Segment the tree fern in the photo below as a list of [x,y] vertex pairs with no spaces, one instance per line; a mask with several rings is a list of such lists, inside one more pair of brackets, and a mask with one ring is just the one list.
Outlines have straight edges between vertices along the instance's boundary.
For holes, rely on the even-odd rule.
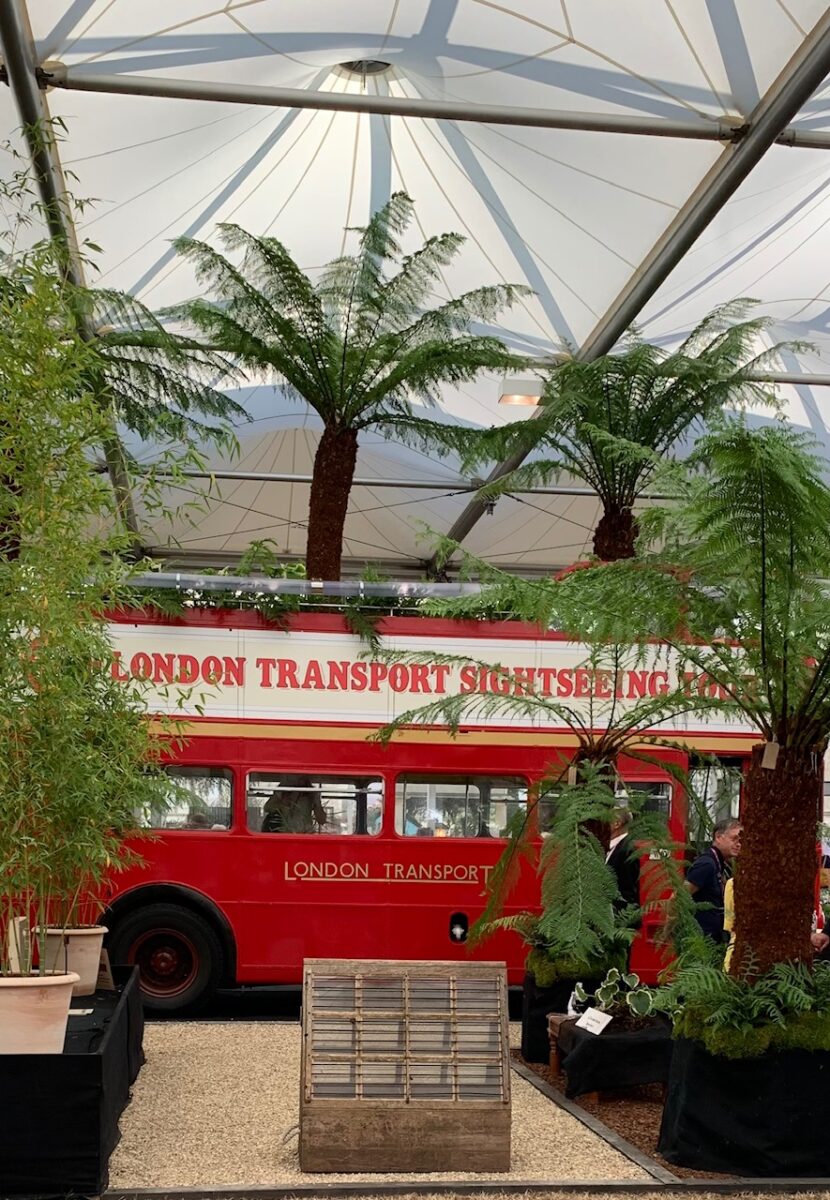
[[470,333],[474,321],[491,322],[528,289],[503,285],[481,287],[437,304],[434,297],[443,291],[442,273],[458,254],[464,239],[452,233],[430,238],[414,253],[405,255],[401,246],[413,219],[413,201],[397,192],[357,234],[357,251],[331,261],[314,282],[298,267],[287,248],[276,238],[254,235],[233,224],[218,227],[221,250],[194,239],[178,239],[177,249],[195,265],[198,281],[214,298],[193,300],[177,312],[209,344],[217,346],[250,373],[277,381],[291,398],[305,403],[320,415],[324,428],[315,459],[310,501],[307,565],[310,578],[339,579],[343,529],[360,433],[369,428],[447,448],[457,446],[457,431],[436,421],[422,422],[411,402],[435,404],[444,385],[468,382],[485,370],[503,371],[519,364],[497,337]]
[[751,402],[770,404],[769,390],[752,381],[751,375],[765,368],[783,348],[779,345],[758,352],[758,343],[768,324],[764,318],[750,316],[752,301],[739,300],[717,309],[704,319],[676,351],[669,352],[642,340],[634,330],[618,351],[593,360],[566,359],[547,371],[543,396],[534,420],[518,422],[469,438],[465,457],[470,467],[517,452],[535,454],[536,458],[489,485],[481,494],[490,497],[522,487],[551,483],[563,473],[585,482],[598,496],[604,510],[594,535],[594,553],[604,561],[633,556],[637,524],[632,511],[637,501],[651,485],[663,459],[686,434],[725,408],[742,408]]

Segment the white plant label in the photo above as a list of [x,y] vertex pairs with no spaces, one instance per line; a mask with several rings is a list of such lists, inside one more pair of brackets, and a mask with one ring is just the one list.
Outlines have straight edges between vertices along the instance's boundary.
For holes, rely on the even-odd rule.
[[611,1015],[603,1012],[596,1008],[590,1008],[576,1021],[576,1027],[584,1029],[589,1032],[595,1034],[600,1034],[613,1019]]
[[15,917],[10,920],[7,931],[7,947],[10,970],[13,975],[23,973],[24,965],[28,962],[30,933],[28,923],[25,917]]

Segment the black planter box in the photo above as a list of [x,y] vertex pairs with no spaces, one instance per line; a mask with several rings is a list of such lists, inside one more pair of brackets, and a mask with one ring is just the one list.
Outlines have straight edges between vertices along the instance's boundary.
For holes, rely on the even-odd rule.
[[827,1129],[826,1105],[830,1087],[830,1051],[787,1050],[771,1052],[757,1059],[731,1060],[711,1055],[698,1043],[680,1038],[674,1046],[658,1150],[669,1162],[688,1167],[760,1177],[830,1177],[830,1140]]
[[537,985],[532,975],[528,973],[524,976],[522,1014],[522,1029],[521,1054],[525,1061],[536,1063],[548,1063],[550,1058],[550,1049],[547,1018],[550,1013],[566,1013],[568,1003],[576,981],[568,980],[557,981],[552,987],[541,988]]
[[569,1023],[562,1027],[558,1038],[562,1068],[567,1077],[566,1096],[573,1097],[596,1091],[630,1087],[650,1083],[664,1083],[668,1081],[673,1043],[669,1023],[659,1022],[645,1029],[614,1032],[613,1024],[600,1034],[594,1034]]
[[45,1193],[98,1194],[107,1187],[109,1157],[118,1140],[118,1120],[128,1100],[129,1090],[142,1064],[143,1012],[138,984],[138,968],[112,968],[118,992],[73,998],[73,1008],[94,1008],[91,1015],[70,1017],[62,1055],[0,1055],[0,1196]]

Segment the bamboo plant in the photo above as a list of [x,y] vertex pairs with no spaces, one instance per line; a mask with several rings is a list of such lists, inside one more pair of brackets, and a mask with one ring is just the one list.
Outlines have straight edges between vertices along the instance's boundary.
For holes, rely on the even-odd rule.
[[[7,261],[0,301],[0,639],[0,670],[0,972],[30,972],[38,957],[45,970],[44,939],[48,922],[64,926],[75,919],[82,895],[102,896],[106,877],[132,858],[124,839],[138,830],[141,811],[164,796],[164,781],[156,767],[164,742],[142,715],[140,686],[117,683],[110,674],[111,649],[102,615],[106,604],[124,597],[126,577],[118,555],[126,545],[117,517],[117,503],[106,479],[90,470],[91,459],[110,426],[87,382],[100,367],[97,348],[78,336],[75,295],[65,279],[53,245],[39,245]],[[16,917],[35,934],[17,945],[20,961],[14,962],[8,933]]]

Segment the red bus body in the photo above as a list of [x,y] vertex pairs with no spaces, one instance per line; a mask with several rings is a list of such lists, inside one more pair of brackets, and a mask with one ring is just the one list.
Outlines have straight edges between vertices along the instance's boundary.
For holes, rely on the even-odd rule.
[[[178,766],[224,769],[233,786],[230,828],[165,830],[136,845],[145,863],[117,876],[107,918],[116,946],[151,972],[150,1001],[169,1009],[199,1001],[218,984],[300,984],[305,957],[452,959],[470,954],[461,936],[482,911],[487,878],[506,844],[499,836],[406,836],[395,797],[402,780],[429,776],[522,779],[530,786],[572,753],[576,740],[568,729],[510,723],[504,715],[464,725],[456,736],[438,726],[409,726],[385,746],[371,737],[391,716],[449,693],[454,679],[442,671],[395,676],[396,693],[377,670],[374,691],[365,670],[367,649],[336,616],[306,614],[280,630],[251,612],[213,610],[179,620],[120,614],[112,623],[117,675],[151,674],[163,689],[171,674],[191,680],[194,693],[184,707],[186,742],[173,759]],[[263,778],[271,771],[291,777],[359,777],[382,781],[384,801],[379,828],[375,833],[263,832],[251,826],[248,804],[249,777]],[[378,627],[384,638],[435,654],[462,652],[473,663],[535,662],[536,680],[557,681],[557,675],[538,675],[540,664],[580,655],[565,639],[510,622],[494,625],[415,618],[385,618]],[[744,757],[755,739],[749,732],[702,727],[670,735],[701,752]],[[670,785],[669,826],[678,841],[686,836],[685,798],[664,770],[626,759],[619,766],[626,782]],[[522,981],[525,949],[516,935],[502,934],[487,941],[475,955],[506,960],[512,985]],[[203,943],[169,915],[174,908],[212,927],[211,953],[221,959],[194,981],[193,957],[206,954]],[[647,918],[633,950],[632,967],[650,980],[662,964],[654,942],[654,919]],[[519,911],[539,905],[536,871],[526,866],[507,911]],[[560,686],[587,687],[573,666],[560,667]],[[662,761],[687,766],[686,750],[654,750]],[[159,913],[160,929],[142,928],[141,912]],[[651,682],[638,676],[630,681],[635,690]],[[472,664],[464,679],[482,682]]]

